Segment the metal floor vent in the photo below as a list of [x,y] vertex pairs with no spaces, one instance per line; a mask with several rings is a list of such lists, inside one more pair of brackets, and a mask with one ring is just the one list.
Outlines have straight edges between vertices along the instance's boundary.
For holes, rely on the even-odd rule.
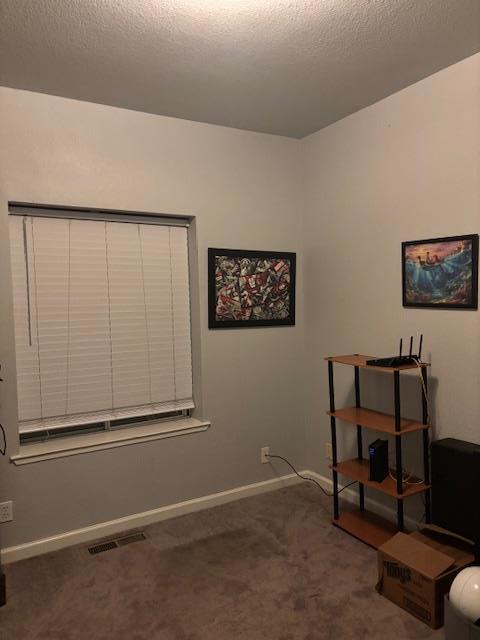
[[145,540],[147,538],[143,532],[138,532],[124,537],[109,541],[100,543],[96,545],[89,547],[88,550],[91,555],[95,555],[101,553],[120,547],[137,542]]
[[89,553],[92,555],[98,554],[112,549],[116,548],[117,546],[116,542],[112,541],[109,542],[101,543],[88,548]]
[[138,532],[125,537],[120,538],[116,540],[117,546],[121,547],[129,544],[145,540],[146,538],[145,534],[142,532]]

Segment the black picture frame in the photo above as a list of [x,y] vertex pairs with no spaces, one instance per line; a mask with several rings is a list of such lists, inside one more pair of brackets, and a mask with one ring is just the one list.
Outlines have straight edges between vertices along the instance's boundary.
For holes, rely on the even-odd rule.
[[[478,234],[469,234],[428,239],[402,242],[402,302],[404,307],[411,308],[450,309],[478,309],[478,260],[479,238]],[[441,283],[438,288],[443,287],[447,295],[456,295],[452,288],[457,278],[466,279],[464,286],[466,291],[464,300],[450,302],[429,300],[429,293],[420,287],[418,280],[422,271],[425,278],[437,279]],[[457,251],[439,258],[435,253],[433,259],[428,257],[432,248],[425,246],[420,249],[420,245],[444,245],[449,243],[458,243]],[[460,259],[463,252],[467,252],[463,264]],[[412,254],[418,250],[419,254],[414,256],[418,263],[414,262]],[[457,299],[461,294],[461,287],[457,285],[458,294]],[[439,248],[440,252],[449,250],[444,246]],[[417,285],[413,283],[417,275]],[[451,266],[457,264],[456,270]],[[447,269],[452,269],[451,274]],[[428,248],[428,254],[424,253]]]
[[[295,325],[295,308],[296,254],[291,252],[264,251],[217,248],[208,248],[208,325],[210,329],[245,328],[259,327],[290,326]],[[249,259],[256,258],[263,260],[288,260],[290,264],[289,272],[290,281],[288,285],[289,307],[288,317],[284,318],[252,319],[217,319],[217,294],[216,281],[217,259],[220,255],[228,258],[239,259],[245,258]]]

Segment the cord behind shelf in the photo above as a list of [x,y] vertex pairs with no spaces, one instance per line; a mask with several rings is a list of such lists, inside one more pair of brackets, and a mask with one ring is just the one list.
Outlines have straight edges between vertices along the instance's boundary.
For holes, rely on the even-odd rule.
[[[298,477],[305,481],[311,482],[318,486],[323,493],[328,497],[333,497],[334,494],[327,491],[323,488],[319,482],[312,478],[301,475],[289,461],[285,458],[281,456],[277,455],[269,454],[264,454],[269,458],[274,458],[279,459],[286,463],[293,471]],[[337,492],[340,493],[349,487],[357,483],[357,481],[353,481],[346,485]]]
[[[0,453],[3,457],[4,456],[6,455],[7,445],[6,434],[4,428],[2,424],[0,424],[0,429],[2,433],[3,443],[2,448],[0,448]],[[0,376],[0,382],[3,382],[3,380]],[[1,370],[1,366],[0,364],[0,368]]]
[[0,454],[5,457],[7,448],[6,436],[4,428],[2,424],[0,424],[0,428],[2,435],[3,441],[3,445],[1,449],[0,447]]
[[[416,364],[422,387],[422,391],[425,398],[427,410],[427,423],[430,423],[430,419],[431,415],[429,399],[427,390],[423,376],[422,369],[422,365],[418,357],[413,356],[413,359]],[[414,481],[411,480],[413,473],[402,469],[402,476],[406,473],[406,478],[402,477],[402,483],[405,484],[415,485],[416,484],[422,484],[423,480],[419,479]],[[395,477],[391,470],[389,472],[390,477],[394,480],[396,480],[396,475]]]
[[431,413],[428,395],[427,389],[425,383],[422,372],[422,367],[421,363],[417,357],[413,357],[414,361],[417,367],[418,374],[419,374],[422,386],[423,394],[425,398],[427,409],[427,423],[430,423]]

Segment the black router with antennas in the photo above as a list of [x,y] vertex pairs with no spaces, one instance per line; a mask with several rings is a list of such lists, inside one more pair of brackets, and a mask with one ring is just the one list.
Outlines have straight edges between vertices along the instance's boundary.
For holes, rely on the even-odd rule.
[[423,333],[420,337],[418,355],[412,354],[413,344],[413,336],[410,337],[409,355],[402,355],[403,340],[401,337],[400,341],[399,354],[395,356],[367,360],[366,365],[381,367],[399,367],[407,365],[416,364],[420,363],[421,359],[422,346],[423,342]]

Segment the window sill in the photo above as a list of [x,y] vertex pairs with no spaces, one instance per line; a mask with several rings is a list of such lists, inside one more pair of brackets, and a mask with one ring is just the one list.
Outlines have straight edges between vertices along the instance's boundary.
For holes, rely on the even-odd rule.
[[92,434],[75,436],[39,443],[22,445],[18,454],[11,456],[10,460],[16,465],[22,465],[47,460],[91,452],[155,440],[205,431],[210,427],[210,421],[191,418],[172,419],[167,422],[160,422],[146,426],[138,426]]

